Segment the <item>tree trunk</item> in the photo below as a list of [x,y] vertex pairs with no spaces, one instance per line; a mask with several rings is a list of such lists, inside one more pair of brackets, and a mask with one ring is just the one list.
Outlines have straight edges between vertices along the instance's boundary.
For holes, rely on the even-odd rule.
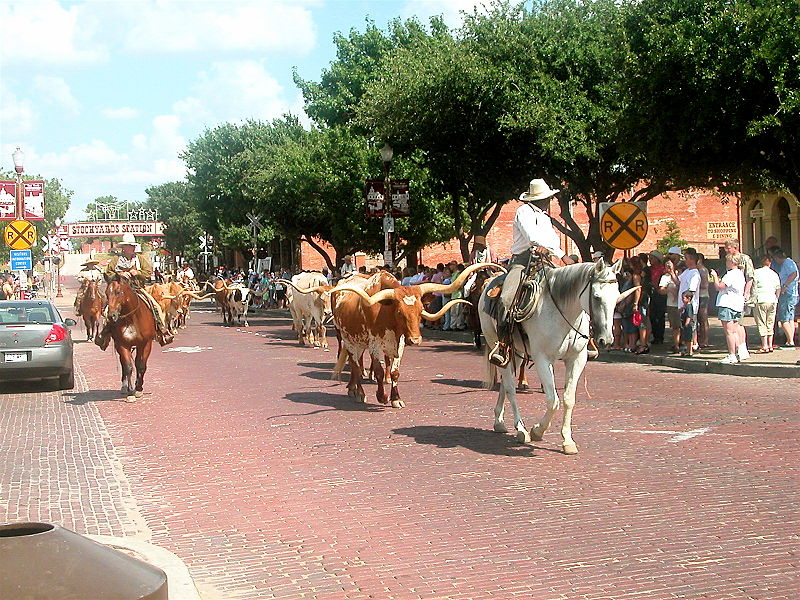
[[305,241],[322,256],[325,261],[328,268],[333,271],[339,263],[339,253],[334,246],[334,250],[336,251],[336,265],[331,261],[330,257],[327,252],[309,236],[303,235],[305,236],[301,236],[301,240]]

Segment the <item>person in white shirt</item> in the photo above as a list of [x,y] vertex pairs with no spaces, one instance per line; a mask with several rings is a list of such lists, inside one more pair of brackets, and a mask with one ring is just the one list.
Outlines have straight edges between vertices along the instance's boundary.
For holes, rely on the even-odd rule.
[[771,267],[771,257],[767,254],[761,258],[761,267],[754,270],[753,277],[753,286],[755,299],[754,316],[761,338],[762,346],[756,353],[767,353],[773,351],[773,339],[776,316],[776,308],[781,287],[780,277]]
[[75,298],[74,306],[76,314],[80,317],[80,305],[86,289],[86,283],[90,281],[102,281],[104,278],[102,272],[97,266],[100,262],[91,258],[81,265],[83,267],[76,276],[76,278],[81,284]]
[[697,316],[699,309],[699,301],[700,297],[699,290],[701,283],[701,276],[697,266],[697,253],[695,249],[687,247],[684,251],[684,261],[686,264],[686,269],[679,276],[678,298],[682,298],[685,291],[689,291],[693,292],[692,302],[693,306],[693,313],[695,316],[693,348],[694,351],[698,350],[697,337]]
[[340,269],[340,273],[342,278],[346,277],[354,273],[356,273],[357,269],[356,265],[352,261],[352,256],[348,255],[343,257],[343,263]]
[[511,252],[512,256],[509,269],[502,287],[501,300],[505,309],[503,317],[498,324],[498,333],[499,341],[489,355],[489,361],[498,366],[505,366],[509,359],[509,345],[511,334],[510,322],[508,315],[513,306],[518,290],[526,269],[531,260],[531,252],[535,250],[538,254],[559,259],[563,265],[574,263],[560,247],[561,242],[549,216],[545,211],[549,206],[551,200],[560,190],[551,189],[543,179],[535,179],[530,182],[528,191],[522,193],[518,199],[524,203],[517,209],[513,223]]
[[744,261],[740,253],[726,256],[727,273],[720,279],[718,274],[712,270],[709,276],[709,281],[714,284],[718,292],[717,300],[718,316],[723,326],[729,355],[719,361],[725,364],[735,364],[750,357],[745,345],[743,352],[739,340],[739,332],[738,323],[741,319],[745,305],[745,291],[746,281],[742,268]]
[[185,264],[180,270],[178,276],[179,282],[184,283],[189,283],[195,279],[195,275],[193,271],[189,265]]

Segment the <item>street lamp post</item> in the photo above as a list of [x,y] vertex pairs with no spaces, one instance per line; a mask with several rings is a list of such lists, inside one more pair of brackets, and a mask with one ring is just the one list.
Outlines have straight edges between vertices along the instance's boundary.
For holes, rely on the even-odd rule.
[[394,237],[395,233],[394,220],[392,208],[392,192],[390,174],[390,169],[393,156],[393,148],[387,143],[381,148],[380,153],[384,168],[384,213],[383,226],[385,242],[384,259],[390,268],[394,268],[395,257],[394,248]]
[[15,219],[19,220],[24,219],[24,188],[22,178],[22,174],[24,170],[24,154],[18,146],[12,155],[16,174],[15,193]]
[[[61,262],[61,248],[59,243],[58,251],[56,253],[53,260],[56,262],[57,270],[57,290],[56,297],[61,298],[63,297],[61,281],[60,274]],[[57,231],[60,226],[62,222],[60,218],[56,218],[55,223]]]

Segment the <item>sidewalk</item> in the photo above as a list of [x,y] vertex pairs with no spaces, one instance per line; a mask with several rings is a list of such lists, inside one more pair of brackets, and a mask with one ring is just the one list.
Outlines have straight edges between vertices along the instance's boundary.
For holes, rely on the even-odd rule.
[[[754,350],[760,347],[760,339],[753,317],[745,317],[744,324],[747,330],[748,341],[751,357],[743,363],[729,365],[718,362],[727,355],[725,339],[720,321],[715,317],[710,317],[709,341],[712,346],[690,357],[683,357],[671,353],[671,342],[651,347],[648,354],[636,355],[619,351],[601,351],[598,361],[604,362],[648,364],[676,368],[691,372],[711,373],[740,376],[786,378],[800,377],[800,367],[797,363],[800,358],[800,349],[790,350],[779,350],[766,354],[755,354]],[[443,331],[425,328],[423,332],[423,339],[447,340],[472,344],[472,331]],[[669,328],[665,334],[669,337]]]

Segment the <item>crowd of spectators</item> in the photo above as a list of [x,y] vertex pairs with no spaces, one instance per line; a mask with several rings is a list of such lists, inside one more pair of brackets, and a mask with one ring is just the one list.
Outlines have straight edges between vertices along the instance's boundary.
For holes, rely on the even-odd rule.
[[798,326],[798,267],[773,238],[766,241],[763,254],[756,257],[755,264],[751,257],[741,252],[737,240],[727,240],[719,253],[726,267],[718,273],[706,267],[704,256],[693,248],[671,247],[665,256],[657,251],[637,255],[625,260],[619,279],[620,292],[637,287],[637,291],[618,305],[614,318],[614,340],[612,350],[643,354],[650,352],[650,346],[669,342],[671,353],[682,356],[691,356],[709,347],[709,310],[715,312],[724,330],[727,354],[720,362],[734,365],[750,358],[745,327],[742,322],[743,316],[752,315],[758,328],[761,347],[753,351],[758,354],[796,349]]

